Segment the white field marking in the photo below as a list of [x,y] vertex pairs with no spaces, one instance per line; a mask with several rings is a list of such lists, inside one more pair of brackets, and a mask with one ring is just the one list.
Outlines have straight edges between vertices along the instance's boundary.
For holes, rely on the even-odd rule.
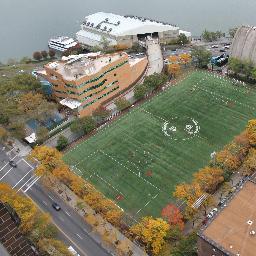
[[166,123],[167,120],[163,118],[148,111],[143,108],[141,108],[142,111],[150,115],[151,115],[156,118],[160,119],[161,121],[165,121]]
[[53,202],[54,200],[49,194],[48,196]]
[[[11,167],[0,179],[0,181],[7,175],[8,175],[9,172],[15,168]],[[18,160],[20,161],[17,161],[18,164],[21,160]]]
[[159,194],[157,194],[149,200],[144,206],[137,211],[135,215],[136,215],[144,208],[156,198]]
[[26,190],[23,192],[26,193],[38,180],[42,177],[40,176],[36,178],[35,178],[31,184],[30,182],[30,184]]
[[27,176],[32,170],[31,168],[16,184],[11,188],[13,189]]
[[[76,164],[73,166],[75,167],[88,159],[85,158],[90,158],[91,157],[97,153],[98,153],[99,150],[97,150],[88,155],[84,157],[84,159],[80,161]],[[80,171],[79,168],[78,170]]]
[[113,189],[119,193],[124,196],[124,194],[120,191],[107,181],[101,177],[96,173],[94,171],[94,175],[100,179],[104,182],[109,186],[113,188]]
[[29,183],[32,178],[33,180],[33,176],[32,176],[18,189],[17,192],[18,192],[28,183]]
[[47,206],[47,201],[46,203],[43,199],[43,203]]
[[70,213],[66,211],[65,212],[66,214],[71,217]]
[[30,168],[34,169],[34,167],[29,164],[23,157],[22,159]]
[[83,239],[79,234],[76,234],[82,241]]
[[105,151],[100,150],[103,154],[107,156],[117,163],[122,166],[129,171],[134,174],[145,182],[157,189],[157,190],[162,191],[162,190],[153,184],[142,177],[139,177],[138,173],[137,173],[133,171],[129,168],[121,163],[117,160],[115,159],[111,156],[104,152]]

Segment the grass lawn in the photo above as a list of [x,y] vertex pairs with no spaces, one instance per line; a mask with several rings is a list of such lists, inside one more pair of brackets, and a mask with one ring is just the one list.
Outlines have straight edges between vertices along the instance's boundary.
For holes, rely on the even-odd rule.
[[175,86],[168,89],[151,100],[134,109],[109,126],[99,131],[96,135],[85,141],[66,153],[64,160],[73,167],[74,171],[92,183],[108,197],[115,200],[119,206],[135,218],[147,215],[158,216],[165,205],[169,202],[173,202],[172,193],[178,183],[191,181],[194,172],[207,164],[210,159],[210,153],[219,150],[235,136],[243,130],[248,120],[255,117],[256,101],[256,91],[240,84],[234,84],[229,80],[215,77],[209,73],[197,71],[192,73],[184,80]]

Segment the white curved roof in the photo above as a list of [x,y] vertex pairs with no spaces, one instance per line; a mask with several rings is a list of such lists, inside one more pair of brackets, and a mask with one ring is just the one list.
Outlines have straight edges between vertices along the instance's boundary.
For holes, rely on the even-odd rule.
[[[149,33],[157,32],[161,32],[171,30],[178,30],[179,28],[173,25],[161,22],[135,16],[123,16],[110,13],[99,12],[85,17],[83,24],[86,27],[89,29],[95,29],[104,33],[107,33],[114,36],[118,36],[133,35]],[[101,26],[98,29],[97,26]]]

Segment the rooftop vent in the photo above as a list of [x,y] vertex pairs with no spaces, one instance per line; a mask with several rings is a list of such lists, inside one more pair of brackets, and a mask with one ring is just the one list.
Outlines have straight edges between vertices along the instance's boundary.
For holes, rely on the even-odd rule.
[[256,234],[256,232],[253,230],[252,230],[248,233],[253,236]]
[[107,30],[107,29],[106,25],[103,30]]
[[117,25],[121,24],[120,23],[120,21],[117,21]]
[[88,21],[87,26],[90,26],[90,22],[89,23]]
[[253,221],[252,220],[248,220],[247,223],[248,225],[252,225],[253,223]]
[[104,20],[107,22],[110,20],[107,18]]
[[91,27],[95,26],[94,25],[94,23],[91,23]]
[[109,31],[110,33],[112,30],[112,28],[110,28]]

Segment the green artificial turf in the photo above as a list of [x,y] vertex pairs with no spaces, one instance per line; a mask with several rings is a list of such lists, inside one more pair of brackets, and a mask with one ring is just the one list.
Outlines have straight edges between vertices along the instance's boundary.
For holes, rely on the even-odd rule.
[[[197,71],[190,74],[187,78],[140,106],[135,108],[108,127],[103,128],[94,136],[80,144],[65,154],[64,159],[67,163],[74,167],[73,170],[87,179],[108,197],[115,200],[119,206],[135,218],[147,215],[159,216],[162,208],[169,202],[174,202],[172,194],[177,184],[191,181],[194,173],[209,162],[211,152],[219,150],[243,130],[248,120],[255,117],[256,101],[256,91],[240,84],[234,84],[231,80],[214,77],[211,73]],[[186,125],[193,125],[190,131],[195,132],[196,127],[201,129],[194,136],[185,131]],[[176,132],[171,131],[175,126]],[[171,136],[166,136],[164,132],[168,133]],[[153,176],[148,176],[151,171]]]

